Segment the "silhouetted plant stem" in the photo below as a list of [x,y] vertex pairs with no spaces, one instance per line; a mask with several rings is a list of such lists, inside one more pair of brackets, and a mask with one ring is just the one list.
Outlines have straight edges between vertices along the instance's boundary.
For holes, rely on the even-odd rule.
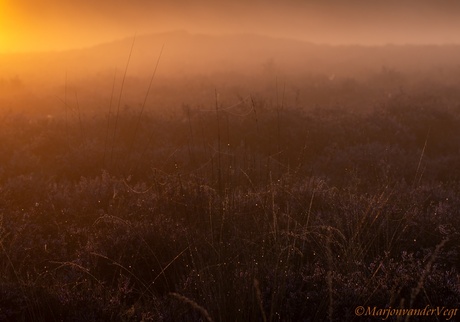
[[114,166],[113,160],[113,156],[117,131],[118,122],[120,111],[121,102],[126,78],[128,69],[130,63],[133,50],[136,38],[136,36],[134,36],[132,44],[130,50],[124,73],[122,80],[117,106],[117,111],[115,119],[114,129],[113,133],[110,160],[110,164]]
[[114,93],[115,87],[115,83],[116,79],[117,69],[115,69],[114,74],[112,85],[111,93],[108,112],[107,121],[106,134],[104,144],[104,150],[102,164],[103,168],[107,167],[106,166],[105,162],[107,151],[107,147],[109,135],[110,123],[112,112],[112,106]]
[[217,148],[218,158],[217,162],[218,188],[219,195],[222,196],[222,182],[221,161],[221,138],[220,129],[219,110],[219,106],[217,90],[215,88],[215,108],[216,112],[217,132]]
[[130,144],[126,158],[126,164],[129,165],[130,160],[134,144],[139,130],[140,124],[145,108],[148,97],[150,93],[151,89],[159,64],[163,51],[165,44],[163,44],[156,62],[155,67],[152,73],[146,93],[143,102],[141,106],[141,110],[138,117]]

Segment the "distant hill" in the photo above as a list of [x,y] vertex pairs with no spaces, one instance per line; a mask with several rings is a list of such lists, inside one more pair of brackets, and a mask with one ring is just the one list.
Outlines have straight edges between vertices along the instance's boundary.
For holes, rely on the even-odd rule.
[[[460,46],[411,45],[363,46],[334,46],[310,43],[292,39],[275,38],[251,34],[227,34],[223,35],[193,34],[183,31],[143,35],[105,43],[88,48],[57,52],[0,55],[0,110],[6,109],[55,113],[62,111],[65,100],[76,109],[78,103],[84,111],[106,109],[115,94],[117,100],[123,82],[122,106],[140,106],[144,100],[148,84],[157,63],[161,50],[164,45],[155,79],[155,93],[149,100],[150,105],[177,108],[183,104],[212,105],[216,89],[226,91],[232,100],[256,93],[271,100],[276,99],[277,81],[290,82],[285,96],[297,105],[327,105],[343,99],[344,95],[353,96],[347,100],[355,105],[366,105],[410,86],[411,82],[425,82],[428,89],[436,82],[447,88],[454,88],[460,81]],[[133,42],[133,49],[125,82],[122,81]]]
[[[425,45],[392,45],[371,47],[354,45],[346,46],[333,46],[309,43],[291,39],[274,38],[260,35],[242,34],[209,35],[205,34],[191,34],[184,31],[171,32],[137,36],[134,41],[134,46],[129,69],[130,74],[139,75],[151,73],[156,63],[162,46],[164,45],[158,74],[171,77],[178,75],[203,74],[218,72],[241,72],[292,73],[297,72],[349,74],[381,69],[385,67],[410,71],[452,65],[456,66],[460,64],[460,46],[456,45],[447,46]],[[85,74],[117,69],[124,70],[134,38],[129,38],[102,44],[89,48],[59,52],[0,55],[0,75],[18,76],[35,74],[45,76],[49,79],[60,78],[65,71],[70,75],[83,77]]]

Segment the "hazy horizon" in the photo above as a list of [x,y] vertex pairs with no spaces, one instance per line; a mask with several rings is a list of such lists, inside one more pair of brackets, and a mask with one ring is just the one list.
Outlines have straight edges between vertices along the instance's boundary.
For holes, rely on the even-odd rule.
[[181,1],[173,2],[136,0],[124,3],[120,1],[99,1],[95,3],[87,0],[72,3],[53,0],[46,0],[36,3],[24,0],[12,1],[6,0],[0,3],[0,53],[57,51],[83,48],[132,36],[153,33],[167,32],[173,30],[185,30],[189,32],[211,34],[246,33],[285,38],[291,38],[320,44],[350,44],[373,45],[396,44],[451,44],[460,43],[460,35],[454,31],[460,30],[460,22],[456,18],[460,12],[460,4],[454,1],[433,2],[429,1],[399,1],[369,2],[357,0],[347,2],[333,1],[318,3],[311,1],[291,1],[280,3],[273,1],[256,1],[248,3],[242,1],[220,2],[201,1],[192,3]]
[[[311,0],[279,2],[273,0],[245,2],[238,0],[230,2],[201,0],[192,4],[182,0],[173,3],[157,0],[110,1],[102,0],[95,3],[85,0],[79,2],[43,0],[38,3],[25,0],[0,0],[0,103],[3,109],[58,113],[71,94],[86,111],[98,111],[111,100],[113,84],[119,85],[126,75],[126,88],[123,92],[123,104],[134,106],[141,104],[151,75],[155,71],[155,84],[160,87],[149,106],[159,106],[163,109],[178,109],[183,104],[209,105],[216,88],[233,97],[246,97],[255,93],[272,99],[273,85],[278,80],[289,83],[286,94],[296,105],[313,104],[310,91],[324,91],[317,104],[329,104],[336,85],[338,93],[352,85],[346,82],[370,82],[375,88],[368,90],[374,93],[357,99],[364,105],[372,98],[380,99],[413,85],[404,79],[422,81],[429,78],[448,85],[457,84],[460,46],[438,46],[442,44],[460,44],[460,22],[456,17],[460,11],[460,4],[449,0],[438,3],[422,0],[372,2],[360,0],[316,2]],[[130,50],[133,43],[136,36],[131,57]],[[402,46],[382,46],[388,44]]]

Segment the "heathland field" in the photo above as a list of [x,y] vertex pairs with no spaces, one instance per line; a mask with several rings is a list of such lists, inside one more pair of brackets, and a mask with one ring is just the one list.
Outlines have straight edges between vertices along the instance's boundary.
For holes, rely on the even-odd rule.
[[[378,66],[374,73],[363,68],[355,77],[351,72],[282,73],[276,60],[266,60],[257,76],[219,71],[171,80],[154,74],[155,78],[130,77],[129,68],[72,82],[72,74],[56,88],[56,107],[45,108],[53,90],[27,91],[27,79],[2,79],[0,90],[5,93],[0,122],[0,321],[381,321],[385,309],[441,309],[430,316],[399,316],[403,320],[445,320],[451,309],[460,308],[460,88],[458,68],[415,72]],[[98,85],[107,96],[95,103]]]

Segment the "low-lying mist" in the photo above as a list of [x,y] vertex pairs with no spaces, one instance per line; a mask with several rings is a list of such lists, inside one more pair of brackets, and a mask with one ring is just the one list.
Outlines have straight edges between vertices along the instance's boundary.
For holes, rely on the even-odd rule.
[[184,104],[206,109],[214,105],[217,91],[222,104],[235,104],[249,97],[257,97],[271,104],[303,108],[316,107],[368,108],[381,101],[402,94],[424,95],[426,89],[438,88],[437,93],[442,93],[443,99],[455,98],[460,77],[460,46],[397,45],[379,46],[339,46],[321,45],[289,39],[243,34],[209,35],[177,31],[167,33],[138,36],[85,49],[56,52],[1,55],[0,60],[0,104],[2,110],[34,116],[62,116],[67,107],[79,108],[83,114],[106,113],[111,103],[122,107],[135,109],[143,105],[148,109],[159,112],[175,113]]

